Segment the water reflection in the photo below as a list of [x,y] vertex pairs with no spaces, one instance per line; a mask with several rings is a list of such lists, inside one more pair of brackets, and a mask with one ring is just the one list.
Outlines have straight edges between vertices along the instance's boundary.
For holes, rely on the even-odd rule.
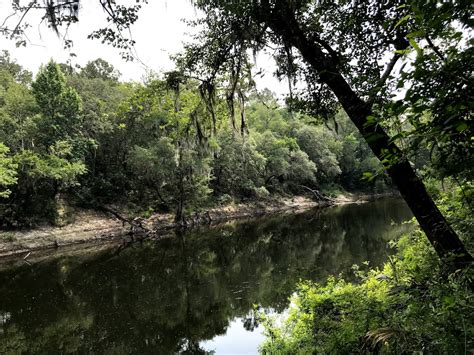
[[[282,313],[288,305],[288,299],[299,279],[323,280],[328,275],[347,270],[352,264],[367,260],[379,265],[386,257],[386,242],[409,227],[392,224],[411,218],[411,214],[400,200],[389,199],[363,205],[342,206],[321,210],[312,210],[301,214],[263,218],[249,222],[229,224],[215,229],[198,231],[159,241],[133,245],[117,254],[110,250],[85,257],[65,257],[0,272],[0,353],[59,353],[136,354],[205,353],[201,345],[206,340],[225,335],[230,323],[238,317],[245,317],[256,304]],[[232,339],[236,344],[246,339]]]

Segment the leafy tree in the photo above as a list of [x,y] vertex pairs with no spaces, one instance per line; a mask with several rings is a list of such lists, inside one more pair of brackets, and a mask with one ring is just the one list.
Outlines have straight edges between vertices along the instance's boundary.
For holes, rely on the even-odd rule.
[[277,138],[271,131],[266,131],[260,135],[255,137],[257,144],[257,149],[262,155],[266,157],[265,174],[265,182],[266,184],[270,183],[272,179],[280,180],[283,181],[289,171],[290,165],[289,159],[290,157],[290,148],[286,140]]
[[16,184],[7,198],[2,201],[0,212],[5,222],[12,225],[18,222],[30,223],[46,217],[51,220],[56,217],[56,209],[60,193],[77,184],[78,176],[85,173],[87,169],[83,161],[83,154],[89,143],[82,135],[80,115],[81,103],[77,93],[66,85],[65,78],[56,64],[51,62],[41,70],[32,85],[32,94],[23,83],[11,82],[6,89],[0,109],[0,125],[6,130],[2,130],[2,139],[8,146],[11,152],[11,158],[2,158],[8,166],[10,159],[16,166]]
[[[80,177],[81,188],[80,193],[86,200],[104,203],[123,194],[128,177],[124,174],[123,166],[126,161],[123,150],[124,146],[124,140],[128,138],[118,126],[122,121],[120,106],[133,94],[134,85],[130,83],[121,83],[101,78],[89,78],[79,73],[66,76],[67,84],[74,88],[79,95],[82,103],[80,132],[89,142],[84,157],[84,161],[88,168],[88,172]],[[110,64],[105,64],[111,68]]]
[[158,197],[163,204],[168,205],[168,195],[163,196],[167,189],[167,185],[172,184],[174,179],[174,172],[176,169],[176,156],[175,147],[169,138],[164,137],[155,142],[150,142],[149,148],[144,148],[136,145],[130,152],[129,160],[131,167],[137,175],[138,185],[150,187]]
[[217,140],[219,147],[216,155],[213,161],[213,174],[214,178],[212,184],[214,191],[229,194],[235,196],[243,195],[249,197],[255,193],[256,189],[264,184],[263,174],[266,162],[266,157],[257,151],[255,139],[247,139],[230,134],[228,131],[221,131],[218,135]]
[[[280,70],[292,80],[299,79],[308,86],[292,100],[295,107],[308,112],[328,115],[334,112],[338,101],[386,169],[393,182],[409,205],[439,256],[445,260],[450,259],[461,264],[473,260],[457,235],[447,222],[436,206],[405,156],[379,123],[387,101],[393,92],[392,70],[403,55],[412,48],[420,54],[420,48],[416,40],[424,35],[417,32],[423,25],[432,32],[425,50],[435,52],[437,48],[428,44],[434,40],[447,38],[442,28],[453,29],[456,23],[466,25],[466,15],[469,11],[468,4],[453,6],[434,3],[427,9],[416,1],[385,4],[373,1],[361,3],[347,2],[340,3],[304,1],[235,1],[225,2],[210,0],[196,1],[196,4],[207,15],[199,23],[203,28],[198,43],[187,47],[188,63],[193,63],[192,68],[207,68],[209,73],[225,72],[236,56],[245,59],[247,49],[260,50],[267,42],[278,45],[277,58]],[[386,53],[393,53],[390,61],[382,73],[378,63]]]
[[318,170],[316,164],[310,160],[308,155],[305,151],[298,149],[290,151],[290,166],[289,170],[288,177],[292,183],[313,183],[317,180],[315,174]]
[[88,62],[85,67],[81,68],[80,72],[80,76],[90,79],[100,79],[105,81],[109,81],[116,82],[119,80],[121,74],[108,62],[100,58],[96,59],[96,60]]
[[11,75],[16,82],[23,84],[29,84],[32,79],[32,73],[24,69],[17,63],[11,58],[10,53],[6,50],[2,50],[0,56],[0,67],[2,71],[5,71]]
[[336,138],[335,134],[321,126],[315,127],[305,125],[296,131],[295,135],[298,144],[301,148],[315,164],[317,168],[317,173],[319,182],[324,183],[335,181],[341,173],[341,169],[339,165],[338,158],[341,153],[341,145]]
[[[207,116],[200,105],[199,94],[183,84],[178,90],[171,89],[166,81],[152,80],[144,87],[138,86],[132,96],[123,102],[119,109],[115,144],[119,144],[118,150],[122,165],[120,169],[129,179],[129,186],[121,184],[126,189],[133,189],[139,203],[143,204],[143,196],[139,192],[146,189],[151,199],[156,198],[160,204],[176,209],[176,221],[182,222],[186,212],[193,208],[197,208],[206,203],[210,190],[208,186],[210,177],[209,144],[206,144],[204,133],[205,123],[202,116]],[[152,208],[158,205],[153,203]]]
[[47,147],[57,140],[71,139],[79,134],[78,130],[80,123],[81,99],[75,90],[67,85],[65,77],[56,63],[50,61],[45,67],[41,69],[32,85],[32,91],[40,110],[42,114],[39,123],[39,130],[43,133],[42,143]]
[[0,100],[0,132],[0,140],[3,142],[14,152],[25,149],[34,147],[34,133],[36,129],[36,122],[34,117],[38,110],[34,97],[26,86],[20,83],[11,82],[6,86],[0,85],[0,90],[3,90],[3,94]]
[[337,121],[338,131],[335,137],[335,141],[340,143],[342,150],[338,153],[340,154],[338,160],[341,171],[339,178],[341,185],[345,188],[349,190],[361,188],[364,189],[376,189],[381,186],[381,188],[391,186],[384,171],[383,166],[377,158],[372,153],[369,147],[350,120],[343,114],[338,114],[336,118]]
[[196,208],[206,203],[207,195],[211,192],[208,187],[210,170],[208,160],[204,157],[200,156],[200,152],[190,147],[176,147],[169,138],[162,138],[155,142],[149,142],[149,148],[135,146],[132,150],[129,157],[130,166],[133,170],[137,180],[137,189],[151,188],[150,196],[158,196],[159,203],[167,207],[173,207],[176,212],[176,221],[183,221],[187,207]]
[[288,135],[291,127],[291,120],[284,116],[287,112],[275,99],[272,93],[265,89],[262,93],[253,93],[259,95],[256,97],[252,97],[248,100],[247,119],[250,129],[260,132],[270,130],[283,136]]
[[17,166],[14,163],[12,159],[6,156],[10,149],[4,145],[5,144],[0,143],[0,198],[5,198],[9,196],[11,192],[8,188],[8,186],[13,185],[17,182],[16,171]]
[[[90,142],[84,137],[81,131],[82,125],[82,119],[81,115],[82,103],[78,94],[74,89],[67,85],[65,77],[56,63],[50,61],[45,67],[41,69],[32,85],[32,92],[39,107],[40,113],[37,124],[39,140],[42,146],[34,149],[44,154],[47,154],[49,158],[55,157],[53,165],[59,168],[63,161],[66,169],[76,166],[83,166],[82,159],[87,146]],[[82,167],[78,168],[77,175],[82,174],[86,170]],[[61,180],[61,174],[57,174],[53,172],[51,176],[57,176]],[[78,163],[70,165],[69,162]]]
[[[344,1],[337,3],[306,1],[233,1],[201,0],[193,3],[206,15],[195,22],[202,30],[196,38],[197,42],[186,45],[186,53],[177,57],[178,67],[186,73],[195,73],[202,81],[199,86],[202,100],[201,110],[210,115],[212,132],[215,136],[217,124],[215,111],[216,84],[227,80],[231,83],[227,97],[233,99],[236,92],[239,96],[240,112],[244,123],[245,110],[242,89],[252,81],[248,78],[250,63],[248,56],[249,50],[260,51],[268,44],[274,45],[279,77],[288,77],[291,88],[297,81],[307,86],[301,90],[293,90],[288,101],[292,108],[329,118],[341,106],[385,168],[393,183],[398,188],[417,218],[440,257],[462,263],[473,260],[470,255],[431,199],[421,181],[412,168],[406,153],[396,143],[400,136],[389,136],[385,119],[407,113],[407,106],[415,113],[412,123],[415,135],[419,134],[432,142],[430,131],[426,129],[429,125],[418,124],[425,113],[432,117],[433,127],[446,128],[444,138],[437,143],[439,156],[448,161],[443,151],[470,153],[470,95],[463,94],[472,80],[457,69],[465,65],[469,66],[469,52],[465,43],[469,42],[470,31],[463,31],[469,24],[470,5],[464,2],[454,4],[434,1],[427,6],[417,0],[392,2],[384,5],[376,1],[360,3]],[[125,50],[133,46],[133,40],[123,35],[137,19],[141,2],[128,7],[104,1],[102,6],[109,15],[108,20],[115,28],[98,29],[92,35]],[[77,21],[78,2],[66,3],[52,1],[47,8],[46,15],[55,31],[59,26]],[[24,16],[12,32],[7,25],[1,29],[15,40],[25,33]],[[401,105],[393,100],[396,90],[405,85],[411,87]],[[14,3],[15,11],[26,14],[31,8]],[[398,78],[392,74],[399,61],[405,63]],[[383,69],[381,64],[389,53],[392,57]],[[456,104],[452,107],[448,104],[452,98]],[[233,104],[228,107],[233,118]],[[450,111],[459,113],[449,118]],[[429,90],[445,87],[449,90]],[[449,45],[439,45],[443,41]],[[183,74],[175,73],[176,78]]]
[[409,66],[409,70],[403,70],[398,85],[410,84],[405,96],[388,107],[388,115],[404,115],[413,128],[404,132],[406,136],[410,137],[415,147],[428,147],[434,157],[434,163],[444,176],[456,175],[468,180],[473,178],[474,149],[472,145],[473,126],[472,117],[472,74],[473,70],[472,25],[469,19],[470,5],[466,2],[445,3],[441,2],[426,6],[420,1],[411,1],[404,12],[405,16],[401,20],[400,26],[406,28],[408,32],[406,36],[410,43],[410,48],[401,53],[405,62]]
[[278,138],[270,131],[266,131],[261,134],[255,134],[251,137],[255,140],[257,150],[266,158],[265,171],[264,177],[266,186],[270,186],[276,182],[284,182],[297,184],[315,181],[316,166],[309,158],[305,152],[301,151],[295,139],[290,137]]

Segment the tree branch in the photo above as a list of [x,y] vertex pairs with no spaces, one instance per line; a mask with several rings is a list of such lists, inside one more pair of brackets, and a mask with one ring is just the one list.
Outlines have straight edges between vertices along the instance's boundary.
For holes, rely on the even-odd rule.
[[372,89],[368,99],[367,102],[370,106],[372,106],[376,98],[376,96],[380,91],[383,86],[390,75],[395,65],[399,58],[401,58],[401,55],[397,53],[396,52],[388,64],[383,74],[378,82],[374,88]]
[[429,46],[436,54],[442,61],[445,61],[445,57],[444,56],[440,51],[438,47],[432,42],[430,38],[426,35],[425,38]]
[[16,34],[17,31],[27,14],[33,7],[36,3],[34,0],[33,2],[31,2],[24,12],[16,26],[12,33],[13,35]]

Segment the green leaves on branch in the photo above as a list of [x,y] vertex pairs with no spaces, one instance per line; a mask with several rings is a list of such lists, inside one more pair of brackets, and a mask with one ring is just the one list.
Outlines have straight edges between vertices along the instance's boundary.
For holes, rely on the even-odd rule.
[[52,120],[61,120],[65,123],[73,123],[73,120],[77,119],[81,108],[81,102],[80,98],[75,90],[66,84],[66,78],[57,64],[51,61],[45,67],[41,69],[35,80],[32,84],[33,93],[42,113]]
[[347,282],[343,275],[331,277],[323,284],[307,281],[301,283],[297,292],[292,298],[292,305],[288,315],[283,319],[275,320],[272,316],[262,315],[267,340],[261,346],[260,351],[264,354],[289,354],[302,353],[344,354],[365,352],[377,352],[385,354],[416,353],[422,351],[433,353],[462,353],[473,347],[474,326],[471,315],[472,311],[472,272],[458,270],[447,277],[421,231],[417,230],[396,241],[397,253],[380,268],[353,267],[358,282]]
[[18,167],[18,171],[23,173],[30,178],[41,180],[42,179],[50,179],[58,182],[64,187],[68,187],[76,185],[78,176],[84,174],[87,170],[83,162],[75,161],[69,161],[56,155],[40,155],[28,150],[24,150],[14,156],[14,160]]
[[14,162],[12,158],[7,156],[10,149],[0,142],[0,198],[7,198],[11,192],[8,188],[10,186],[16,184],[17,180],[17,166]]
[[[0,78],[6,72],[10,79],[0,84],[4,94],[0,100],[0,138],[8,147],[8,151],[3,144],[0,160],[2,177],[0,183],[2,197],[7,198],[0,207],[3,220],[14,225],[18,223],[40,219],[46,216],[53,219],[57,195],[80,183],[78,178],[88,173],[84,159],[87,152],[95,146],[95,140],[86,136],[83,126],[82,115],[82,103],[77,91],[67,85],[66,78],[57,64],[51,61],[39,71],[35,81],[31,85],[31,89],[8,71],[12,63],[0,64]],[[11,187],[5,191],[5,186]]]

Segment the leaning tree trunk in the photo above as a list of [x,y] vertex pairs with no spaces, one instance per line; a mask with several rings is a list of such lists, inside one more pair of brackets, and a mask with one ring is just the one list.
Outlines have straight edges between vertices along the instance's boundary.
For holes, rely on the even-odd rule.
[[455,264],[471,262],[472,258],[455,232],[447,222],[426,190],[424,185],[400,150],[391,140],[381,126],[375,123],[367,123],[367,117],[373,114],[371,109],[352,91],[347,83],[340,74],[331,73],[330,86],[342,105],[345,111],[361,133],[376,156],[382,161],[387,151],[396,158],[394,163],[390,163],[386,166],[387,172],[410,208],[439,256],[445,260],[452,257]]
[[460,265],[472,262],[472,257],[466,249],[456,233],[447,222],[427,192],[423,183],[415,173],[410,164],[380,125],[368,120],[368,117],[374,114],[371,105],[362,100],[352,89],[337,68],[332,59],[324,53],[318,43],[309,40],[300,27],[292,11],[281,2],[271,15],[268,24],[271,29],[289,43],[299,50],[304,59],[320,77],[321,81],[328,85],[338,99],[348,116],[356,126],[378,159],[382,161],[387,151],[397,158],[396,162],[386,166],[389,175],[415,216],[430,242],[441,259]]

